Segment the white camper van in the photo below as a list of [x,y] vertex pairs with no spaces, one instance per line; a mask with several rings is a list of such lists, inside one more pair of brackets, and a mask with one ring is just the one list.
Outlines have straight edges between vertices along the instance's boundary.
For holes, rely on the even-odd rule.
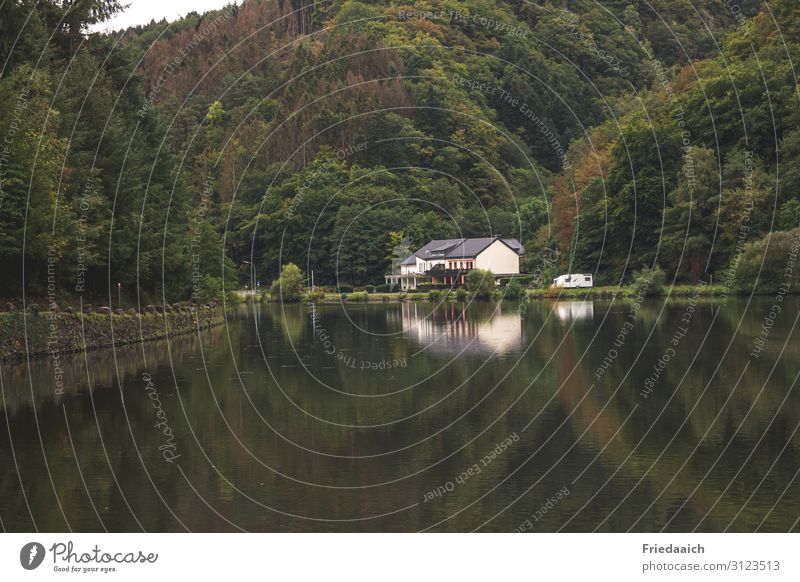
[[593,287],[593,280],[592,275],[582,274],[569,274],[563,275],[553,279],[552,285],[556,287],[569,288],[589,288]]

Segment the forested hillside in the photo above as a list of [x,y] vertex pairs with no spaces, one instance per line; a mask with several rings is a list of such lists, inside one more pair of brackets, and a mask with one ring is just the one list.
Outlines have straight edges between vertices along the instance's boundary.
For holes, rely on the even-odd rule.
[[[762,240],[770,232],[791,230],[800,226],[800,123],[797,79],[794,64],[800,56],[800,3],[777,0],[720,42],[719,54],[687,66],[648,92],[631,97],[632,109],[620,119],[608,120],[573,144],[568,157],[574,164],[554,183],[555,232],[561,248],[570,248],[577,269],[596,270],[610,282],[619,281],[625,271],[657,263],[677,281],[726,280],[734,287],[745,288],[754,281],[746,277],[734,282],[740,259],[750,260],[749,271],[771,257]],[[774,251],[786,254],[780,244]]]
[[118,2],[17,0],[0,6],[0,134],[11,140],[2,155],[1,258],[3,295],[19,293],[23,285],[34,294],[47,288],[48,263],[56,267],[59,288],[68,291],[84,280],[86,293],[103,294],[118,283],[147,295],[186,298],[198,280],[209,289],[250,283],[251,265],[258,279],[269,282],[289,260],[314,273],[318,283],[380,283],[398,244],[422,245],[430,239],[497,234],[519,238],[528,250],[524,268],[534,270],[544,249],[558,249],[562,269],[594,271],[601,282],[617,283],[645,265],[660,264],[671,278],[688,282],[727,270],[743,248],[773,230],[788,230],[800,225],[798,98],[793,62],[798,55],[800,8],[795,0],[735,3],[719,0],[432,1],[428,2],[263,0],[108,35],[87,34],[87,27],[119,9]]

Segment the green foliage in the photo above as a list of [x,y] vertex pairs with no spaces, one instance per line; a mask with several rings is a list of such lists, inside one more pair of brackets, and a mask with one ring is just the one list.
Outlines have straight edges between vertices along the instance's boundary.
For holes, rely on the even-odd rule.
[[[573,256],[575,268],[596,271],[598,281],[618,282],[624,271],[659,262],[679,282],[695,283],[725,270],[746,242],[762,237],[775,228],[786,230],[799,226],[800,217],[800,137],[796,90],[790,62],[800,56],[800,37],[790,37],[785,32],[796,28],[800,5],[789,0],[779,0],[724,38],[720,54],[708,53],[706,60],[694,63],[691,70],[665,67],[665,63],[681,61],[667,49],[661,26],[643,26],[643,33],[658,60],[649,68],[656,73],[651,89],[644,94],[644,107],[632,101],[620,108],[624,113],[618,123],[606,123],[591,132],[584,143],[573,144],[570,159],[576,167],[565,171],[553,204],[561,243],[571,240],[561,256]],[[669,26],[680,37],[687,36],[702,55],[709,40],[694,39],[698,32],[680,13]],[[742,13],[751,16],[759,9],[757,2],[741,6]],[[774,226],[771,221],[775,206],[779,209]]]
[[654,267],[646,266],[633,274],[633,285],[637,292],[644,296],[652,296],[661,294],[666,281],[666,275],[662,269],[656,264]]
[[[439,2],[434,8],[485,16],[526,33],[520,36],[472,22],[385,18],[408,4],[391,0],[379,3],[349,1],[313,8],[311,27],[337,25],[316,40],[316,49],[302,42],[287,62],[270,69],[269,76],[251,72],[248,66],[228,56],[231,80],[241,74],[243,81],[228,84],[212,81],[188,116],[186,134],[205,118],[196,159],[215,163],[218,153],[231,168],[249,163],[245,156],[237,157],[236,148],[223,149],[225,131],[246,118],[253,138],[236,134],[243,152],[262,151],[261,138],[276,129],[276,120],[290,119],[285,132],[264,143],[263,159],[291,159],[287,168],[249,169],[231,203],[229,246],[249,248],[256,214],[258,223],[252,248],[257,271],[273,278],[278,260],[308,263],[320,284],[342,281],[359,287],[376,281],[391,268],[400,232],[413,249],[435,238],[487,235],[490,230],[518,237],[532,252],[546,245],[550,219],[549,186],[571,140],[609,115],[596,94],[625,99],[632,83],[641,90],[654,79],[651,57],[639,42],[660,22],[647,7],[635,5],[600,9],[589,4],[570,5],[579,22],[573,26],[557,9],[506,1]],[[657,8],[679,27],[684,48],[694,59],[714,47],[709,31],[664,1]],[[714,13],[712,32],[734,25],[734,18],[724,10],[712,10],[709,0],[700,3]],[[652,45],[655,58],[678,59],[668,34]],[[345,82],[346,78],[390,78],[394,71],[402,71],[407,80],[362,85]],[[465,79],[489,83],[499,90],[490,94],[451,80],[456,73]],[[357,153],[340,156],[330,145],[368,143]],[[351,89],[320,100],[321,89],[347,86]],[[364,50],[364,63],[341,58],[354,50]],[[374,46],[400,46],[404,49],[371,55]],[[446,46],[468,46],[470,53],[458,56]],[[294,103],[315,103],[297,117]],[[502,89],[518,102],[513,106],[500,98]],[[219,53],[231,48],[228,39],[219,39]],[[554,50],[546,50],[530,38],[544,39]],[[174,26],[177,30],[197,24],[189,19]],[[155,31],[143,31],[143,48]],[[409,115],[393,110],[412,105]],[[190,63],[204,67],[201,54]],[[274,88],[277,97],[261,102]],[[602,57],[600,51],[613,57],[615,65]],[[580,72],[565,62],[581,63]],[[367,107],[377,113],[362,116]],[[219,106],[216,95],[226,93]],[[302,145],[302,161],[295,149]]]
[[439,302],[441,301],[443,296],[443,292],[441,290],[435,289],[431,289],[433,290],[428,291],[427,295],[429,300],[433,302]]
[[521,298],[524,296],[525,290],[521,283],[515,279],[508,283],[505,287],[502,293],[502,298],[510,300],[516,300]]
[[797,263],[798,255],[800,248],[800,228],[796,228],[790,231],[773,233],[757,241],[748,244],[740,257],[735,273],[735,288],[740,291],[761,293],[796,292],[800,289],[800,270]]
[[211,125],[215,125],[221,123],[225,114],[224,109],[220,101],[215,101],[211,103],[208,109],[208,114],[207,112],[206,119],[207,123]]
[[225,295],[225,304],[226,308],[234,307],[245,302],[245,299],[239,294],[232,291],[228,291]]
[[324,300],[326,298],[326,294],[324,290],[314,290],[316,291],[309,292],[306,296],[306,301],[311,302],[316,302]]
[[795,198],[786,201],[780,208],[778,220],[778,227],[782,230],[790,230],[800,226],[800,199]]
[[713,242],[717,225],[715,220],[719,202],[719,170],[713,150],[706,148],[690,148],[679,176],[678,186],[670,195],[672,205],[665,212],[665,230],[663,241],[665,259],[672,265],[680,265],[676,278],[697,281],[706,270],[706,266],[712,258]]
[[348,301],[353,302],[367,302],[369,295],[366,291],[360,291],[352,293],[348,297]]
[[492,298],[495,290],[495,278],[492,272],[488,270],[474,269],[468,272],[466,279],[466,284],[467,288],[474,298],[480,300],[488,300]]
[[[284,300],[299,300],[302,291],[282,285],[278,265],[292,262],[314,272],[316,285],[341,283],[340,292],[380,281],[399,256],[433,239],[501,234],[518,237],[529,251],[522,268],[536,269],[538,253],[553,247],[553,186],[568,173],[564,152],[590,128],[610,119],[622,120],[600,179],[582,186],[573,249],[559,249],[579,266],[614,278],[630,263],[636,267],[653,262],[663,233],[665,266],[687,280],[729,264],[744,210],[752,199],[762,207],[769,184],[730,180],[723,190],[720,216],[714,215],[713,150],[718,136],[731,177],[743,162],[733,154],[748,147],[770,163],[779,153],[785,178],[779,189],[780,228],[796,227],[800,182],[800,136],[791,65],[798,55],[796,34],[776,35],[769,22],[773,13],[784,30],[796,31],[797,2],[776,0],[745,30],[727,36],[723,55],[692,69],[701,79],[682,82],[677,92],[707,179],[691,194],[678,175],[687,166],[672,100],[661,97],[659,69],[671,77],[685,64],[717,53],[717,40],[738,24],[730,10],[718,0],[591,3],[443,0],[419,8],[480,15],[526,34],[464,20],[397,19],[406,1],[320,3],[288,26],[260,35],[265,24],[296,9],[296,3],[252,2],[222,18],[205,39],[193,39],[204,23],[223,15],[191,13],[164,30],[159,22],[129,30],[124,38],[85,34],[88,26],[105,20],[122,8],[117,0],[19,0],[0,7],[0,58],[6,63],[0,82],[0,137],[18,125],[4,170],[0,211],[0,268],[5,273],[25,273],[29,293],[45,290],[48,253],[55,253],[59,282],[73,288],[80,251],[86,294],[103,294],[110,279],[147,295],[186,300],[194,291],[192,281],[202,281],[209,296],[250,281],[251,273],[276,281]],[[21,293],[20,276],[0,280],[0,293]],[[634,110],[633,88],[648,102],[648,116]],[[283,58],[262,59],[289,42],[295,44]],[[767,234],[762,212],[752,235]],[[741,11],[751,17],[757,4],[745,1]],[[491,92],[474,88],[482,82],[492,86]],[[692,234],[685,246],[680,227]],[[479,284],[482,297],[495,291]],[[742,122],[751,142],[742,142]]]
[[[665,122],[655,125],[649,122],[643,116],[632,119],[627,127],[625,144],[619,143],[612,151],[612,164],[607,187],[614,195],[608,200],[607,217],[607,258],[603,262],[607,271],[619,274],[626,265],[641,265],[652,262],[660,238],[662,221],[661,214],[664,204],[664,180],[674,180],[680,159],[680,134],[677,125]],[[667,189],[672,186],[667,181]]]
[[303,275],[298,266],[292,263],[286,263],[281,272],[280,277],[273,282],[270,290],[273,300],[279,300],[283,302],[298,302],[302,297],[303,289]]
[[456,290],[456,300],[460,301],[462,302],[467,300],[468,298],[468,293],[466,289],[461,287],[457,289]]
[[221,301],[223,294],[223,280],[210,274],[206,274],[200,281],[197,297],[202,303],[207,303],[213,301]]

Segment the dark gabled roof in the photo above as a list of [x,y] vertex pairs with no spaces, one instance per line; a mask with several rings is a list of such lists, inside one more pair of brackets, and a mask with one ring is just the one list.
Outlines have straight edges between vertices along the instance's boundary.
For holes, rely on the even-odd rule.
[[[496,240],[500,240],[510,248],[519,254],[524,254],[524,249],[517,239],[502,239],[498,237],[485,237],[483,238],[470,238],[452,239],[432,240],[404,260],[401,264],[407,265],[416,263],[416,256],[426,261],[435,258],[466,258],[475,257],[488,247]],[[444,253],[438,257],[432,253]]]
[[449,240],[445,241],[441,244],[430,249],[431,253],[440,252],[444,253],[448,251],[461,242],[462,238],[457,240]]
[[441,252],[445,251],[460,243],[466,239],[445,239],[441,240],[433,240],[415,252],[416,256],[425,259],[430,258],[434,252],[438,251]]
[[431,251],[435,250],[445,245],[453,246],[465,239],[445,239],[443,240],[433,240],[426,244],[404,260],[401,264],[405,265],[414,264],[416,261],[416,257],[427,260],[432,258]]
[[492,244],[499,237],[488,237],[486,238],[471,238],[465,239],[458,245],[449,250],[445,258],[460,258],[475,257]]
[[525,254],[524,248],[521,244],[517,239],[511,238],[513,239],[503,239],[501,240],[520,255]]

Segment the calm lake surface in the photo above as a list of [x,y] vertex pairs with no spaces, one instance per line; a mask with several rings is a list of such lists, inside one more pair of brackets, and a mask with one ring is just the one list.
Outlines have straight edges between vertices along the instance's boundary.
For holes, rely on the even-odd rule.
[[0,521],[6,531],[418,531],[628,531],[797,531],[800,512],[800,392],[795,385],[800,371],[799,300],[786,298],[777,317],[770,316],[773,299],[690,300],[530,302],[526,305],[401,304],[248,306],[228,315],[228,325],[194,336],[61,359],[66,389],[57,395],[53,360],[3,365],[0,431]]

